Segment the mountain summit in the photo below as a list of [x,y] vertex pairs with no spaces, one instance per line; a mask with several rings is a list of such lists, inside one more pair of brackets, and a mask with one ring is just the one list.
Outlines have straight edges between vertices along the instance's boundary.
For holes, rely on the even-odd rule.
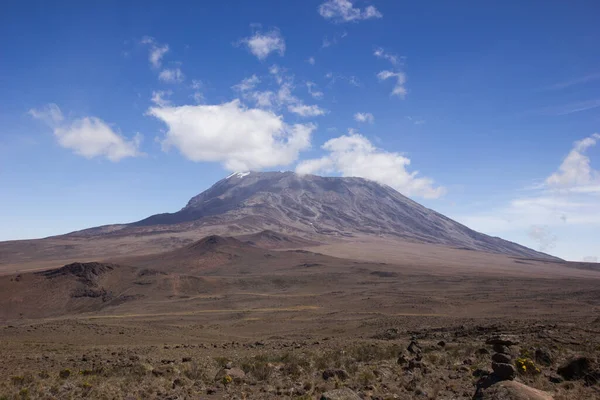
[[390,187],[363,178],[345,177],[324,177],[312,175],[301,175],[291,172],[239,172],[219,181],[207,190],[192,198],[183,209],[174,213],[158,214],[126,226],[125,230],[166,226],[179,230],[193,229],[198,226],[227,225],[235,235],[268,229],[312,237],[323,236],[350,237],[360,235],[369,235],[391,237],[423,243],[439,244],[453,247],[535,258],[552,258],[547,255],[505,240],[479,233],[415,202]]

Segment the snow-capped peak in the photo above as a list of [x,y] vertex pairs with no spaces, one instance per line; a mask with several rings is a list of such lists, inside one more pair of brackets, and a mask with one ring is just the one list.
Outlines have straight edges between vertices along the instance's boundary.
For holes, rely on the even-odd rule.
[[250,172],[234,172],[225,179],[228,179],[234,177],[242,178],[250,174]]

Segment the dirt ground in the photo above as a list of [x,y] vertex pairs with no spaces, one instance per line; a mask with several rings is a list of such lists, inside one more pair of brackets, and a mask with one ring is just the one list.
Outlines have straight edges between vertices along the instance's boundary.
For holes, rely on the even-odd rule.
[[[516,380],[551,394],[556,399],[600,399],[600,385],[594,378],[600,353],[600,273],[582,266],[532,261],[466,251],[434,248],[418,257],[421,250],[407,245],[405,252],[395,252],[389,247],[366,246],[352,250],[343,245],[319,246],[319,252],[333,256],[346,255],[353,258],[343,260],[297,253],[305,257],[319,257],[318,262],[298,264],[296,258],[290,265],[276,254],[265,262],[232,263],[201,272],[202,285],[196,294],[182,291],[183,270],[173,275],[161,275],[140,297],[87,311],[80,309],[51,316],[33,317],[33,306],[23,307],[21,314],[7,311],[28,301],[15,302],[20,284],[29,282],[26,274],[19,283],[7,280],[2,288],[16,288],[13,294],[1,296],[4,317],[0,321],[0,399],[278,399],[282,398],[317,399],[332,389],[347,387],[363,399],[473,399],[477,382],[491,370],[491,358],[495,351],[488,339],[498,335],[509,335],[514,343],[506,349],[518,370]],[[581,355],[591,361],[590,374],[566,379],[557,373],[560,366]],[[110,279],[117,279],[137,275],[127,271]]]

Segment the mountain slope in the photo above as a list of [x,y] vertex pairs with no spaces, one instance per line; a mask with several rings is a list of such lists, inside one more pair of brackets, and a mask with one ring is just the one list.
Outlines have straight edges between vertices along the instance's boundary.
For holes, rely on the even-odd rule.
[[392,236],[417,242],[439,244],[461,248],[537,258],[553,258],[547,255],[505,240],[479,233],[409,199],[388,186],[360,178],[323,177],[311,175],[300,175],[290,172],[236,173],[218,182],[207,190],[192,198],[184,208],[176,213],[155,215],[130,225],[127,229],[165,225],[174,226],[202,222],[210,224],[252,225],[257,229],[267,229],[317,235],[351,236],[360,234]]

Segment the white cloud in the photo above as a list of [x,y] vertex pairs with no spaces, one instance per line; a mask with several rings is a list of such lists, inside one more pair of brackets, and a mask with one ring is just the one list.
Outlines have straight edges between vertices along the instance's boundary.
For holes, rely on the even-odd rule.
[[151,101],[155,104],[161,107],[167,106],[170,105],[170,101],[167,97],[171,95],[172,95],[172,91],[168,90],[169,91],[153,91],[152,94]]
[[142,39],[141,43],[144,44],[149,45],[150,49],[149,54],[149,61],[151,65],[155,68],[159,68],[161,65],[163,56],[169,51],[169,46],[165,44],[166,45],[161,45],[156,42],[154,38],[146,36]]
[[546,179],[545,183],[550,187],[561,188],[581,188],[588,185],[600,185],[600,172],[592,169],[589,157],[584,154],[590,147],[595,146],[598,140],[600,140],[600,134],[594,134],[589,137],[585,138],[574,143],[574,147],[563,161],[558,170]]
[[322,158],[302,161],[297,165],[296,172],[304,174],[323,173],[339,173],[343,176],[353,176],[366,178],[390,186],[408,196],[418,196],[426,198],[438,198],[446,192],[443,187],[435,187],[433,180],[423,177],[418,177],[418,171],[410,172],[406,169],[410,163],[410,159],[397,153],[387,152],[377,148],[364,136],[350,131],[348,135],[344,135],[328,141],[321,147],[330,153]]
[[315,89],[317,85],[313,82],[309,81],[306,82],[307,89],[309,93],[312,97],[316,99],[320,99],[324,96],[323,92],[322,92],[317,89]]
[[297,160],[299,152],[309,147],[311,134],[317,128],[312,124],[299,124],[289,125],[284,122],[283,118],[270,111],[243,107],[238,99],[230,102],[217,105],[204,105],[172,107],[151,107],[147,113],[164,122],[168,128],[163,144],[164,149],[174,146],[188,159],[192,161],[221,162],[226,169],[234,171],[260,169],[288,165]]
[[363,113],[357,112],[359,113],[354,114],[354,119],[358,122],[363,122],[374,123],[374,117],[372,113]]
[[318,11],[321,16],[326,19],[329,19],[335,22],[348,22],[364,20],[376,18],[381,18],[383,15],[373,6],[367,6],[363,11],[359,8],[355,8],[350,0],[327,0],[318,7]]
[[[296,114],[302,117],[312,117],[324,115],[328,111],[316,105],[307,105],[299,98],[293,94],[294,86],[293,81],[293,77],[286,76],[285,71],[276,65],[269,67],[269,71],[278,86],[276,90],[256,90],[257,86],[262,81],[255,75],[243,80],[232,88],[239,92],[246,101],[254,102],[255,106],[264,109],[272,109],[281,110],[285,109],[289,112]],[[315,84],[308,81],[307,85],[309,93],[316,98],[323,95],[321,92],[312,90]]]
[[382,48],[378,48],[374,51],[374,55],[379,58],[381,58],[387,60],[392,63],[392,65],[396,66],[400,63],[400,59],[397,55],[393,55],[389,53],[388,53]]
[[29,110],[30,115],[45,122],[51,127],[60,146],[71,150],[76,154],[88,158],[105,157],[111,161],[116,162],[127,157],[140,156],[139,147],[142,137],[138,132],[133,139],[129,140],[113,130],[107,123],[96,117],[86,117],[69,121],[65,120],[58,106],[54,104],[50,104],[41,110]]
[[316,61],[314,56],[313,58],[312,56],[308,58],[307,61],[309,64],[314,65],[315,65]]
[[47,124],[51,126],[57,125],[63,121],[64,117],[59,107],[55,103],[51,103],[38,110],[34,109],[30,109],[28,112],[33,118],[41,120]]
[[245,44],[253,55],[255,55],[260,60],[264,60],[273,52],[277,52],[282,56],[284,55],[286,47],[285,42],[278,29],[274,29],[264,34],[258,31],[252,36],[241,40],[241,43]]
[[377,76],[380,81],[384,81],[391,78],[395,79],[396,83],[390,95],[396,95],[400,97],[404,98],[407,93],[407,91],[404,85],[406,81],[406,75],[401,72],[396,72],[385,70],[378,73]]
[[205,99],[203,94],[200,90],[204,87],[204,83],[200,80],[194,79],[191,84],[190,86],[194,91],[194,92],[190,97],[198,104],[203,103]]
[[530,189],[531,194],[527,196],[517,196],[503,205],[468,215],[457,216],[456,219],[477,230],[493,235],[502,234],[520,238],[525,242],[530,241],[532,246],[536,246],[543,251],[554,250],[560,256],[573,260],[581,260],[584,254],[596,250],[598,238],[597,234],[600,230],[600,173],[591,168],[589,158],[583,154],[600,139],[600,135],[595,134],[576,142],[573,147],[556,172],[547,177],[543,184]]
[[184,76],[180,68],[176,67],[178,68],[166,69],[162,70],[159,75],[159,80],[160,80],[167,83],[179,83],[183,81],[184,80]]
[[293,104],[295,105],[289,105],[288,108],[289,111],[303,117],[309,117],[320,116],[326,114],[325,110],[316,105]]
[[238,84],[231,87],[235,90],[243,92],[249,91],[254,89],[261,81],[256,75],[252,75],[252,76],[244,79]]

